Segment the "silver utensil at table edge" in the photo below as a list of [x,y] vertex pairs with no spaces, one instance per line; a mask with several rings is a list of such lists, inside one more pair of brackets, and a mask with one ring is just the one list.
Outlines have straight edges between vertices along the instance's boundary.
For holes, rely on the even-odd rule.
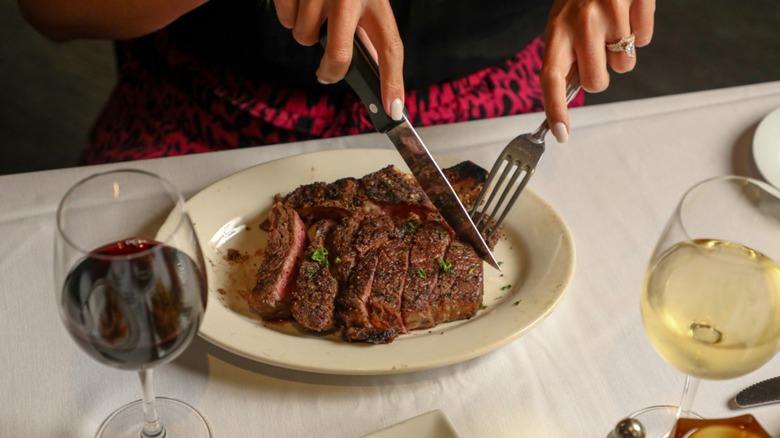
[[741,391],[735,396],[734,401],[737,407],[744,408],[770,404],[780,402],[780,376],[759,382],[748,387]]
[[[517,136],[503,149],[488,175],[488,179],[473,205],[470,214],[480,233],[488,242],[496,232],[511,208],[526,186],[545,151],[545,137],[551,128],[546,118],[535,131]],[[575,69],[570,75],[566,88],[566,100],[567,104],[574,98],[581,88],[577,71]],[[493,206],[494,199],[500,193],[498,200]],[[482,200],[487,196],[487,199],[483,205]],[[496,179],[500,171],[500,176]]]
[[[354,39],[352,60],[344,79],[360,98],[367,108],[370,117],[377,131],[386,134],[398,151],[428,197],[448,224],[460,239],[471,244],[481,259],[500,271],[499,265],[488,246],[446,177],[409,121],[405,111],[400,121],[393,120],[383,109],[378,66],[370,53],[356,34]],[[327,34],[323,32],[319,41],[323,47],[327,45]]]

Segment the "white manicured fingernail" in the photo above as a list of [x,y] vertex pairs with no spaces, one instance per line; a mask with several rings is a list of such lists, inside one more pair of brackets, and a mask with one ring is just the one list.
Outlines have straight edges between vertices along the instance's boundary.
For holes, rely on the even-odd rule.
[[325,85],[329,85],[332,83],[327,81],[326,81],[322,79],[318,76],[317,77],[317,81],[321,84]]
[[400,99],[397,98],[392,101],[390,106],[391,112],[391,118],[396,121],[402,120],[403,114],[403,105]]
[[568,140],[569,134],[565,124],[562,122],[557,122],[553,127],[552,131],[554,136],[559,143],[566,143]]

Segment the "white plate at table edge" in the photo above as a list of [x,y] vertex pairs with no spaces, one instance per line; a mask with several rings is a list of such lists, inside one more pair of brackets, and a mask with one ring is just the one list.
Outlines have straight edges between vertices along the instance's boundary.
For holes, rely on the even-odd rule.
[[440,410],[434,410],[406,420],[373,433],[366,436],[363,438],[406,438],[410,437],[419,438],[458,438],[459,436],[454,427],[444,413]]
[[764,117],[756,129],[754,134],[752,146],[754,161],[759,171],[766,181],[776,187],[780,187],[780,108],[777,108]]
[[[301,332],[290,323],[264,323],[250,314],[241,300],[230,298],[240,280],[246,284],[251,266],[243,274],[225,258],[230,248],[247,255],[259,252],[264,234],[257,226],[267,213],[275,194],[289,192],[300,185],[318,181],[329,182],[347,176],[359,177],[391,164],[409,171],[395,150],[370,149],[346,149],[316,152],[279,159],[242,170],[210,185],[186,202],[200,241],[207,268],[209,301],[199,333],[207,341],[228,351],[255,361],[290,369],[331,374],[360,375],[393,374],[437,368],[465,361],[488,353],[527,333],[549,315],[562,298],[573,275],[575,260],[574,242],[568,228],[552,206],[526,188],[504,222],[507,237],[499,242],[494,252],[503,269],[501,273],[485,264],[484,308],[472,319],[442,324],[430,330],[415,331],[401,336],[391,344],[377,345],[344,342],[337,334],[322,336]],[[458,162],[449,157],[436,157],[443,168]]]

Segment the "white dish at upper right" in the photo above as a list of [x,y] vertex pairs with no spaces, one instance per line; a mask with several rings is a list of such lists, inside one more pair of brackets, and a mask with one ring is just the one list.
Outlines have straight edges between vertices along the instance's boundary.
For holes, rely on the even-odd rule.
[[766,181],[775,186],[780,188],[780,107],[765,116],[759,124],[754,135],[753,142],[753,157],[759,171]]

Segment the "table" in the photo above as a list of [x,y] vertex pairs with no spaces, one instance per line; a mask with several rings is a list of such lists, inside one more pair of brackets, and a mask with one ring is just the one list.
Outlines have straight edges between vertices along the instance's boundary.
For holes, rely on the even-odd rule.
[[[256,363],[224,351],[198,338],[180,358],[156,371],[158,394],[178,397],[195,405],[204,413],[217,437],[359,437],[430,410],[441,409],[463,437],[604,437],[619,419],[640,407],[678,402],[684,377],[657,356],[643,333],[638,303],[644,268],[659,234],[681,193],[700,179],[728,173],[759,177],[749,151],[753,132],[761,118],[780,105],[780,81],[761,84],[579,108],[571,111],[571,140],[563,146],[548,140],[548,151],[528,187],[552,204],[568,224],[576,245],[576,272],[565,297],[551,315],[530,333],[501,348],[476,359],[436,370],[385,376],[334,376],[294,371]],[[51,268],[55,207],[67,188],[78,180],[97,171],[117,167],[145,168],[173,180],[189,197],[211,183],[249,166],[298,153],[336,148],[391,147],[381,135],[368,135],[103,166],[73,168],[0,177],[0,233],[4,242],[0,265],[0,329],[3,347],[0,362],[0,436],[73,437],[92,436],[102,420],[116,408],[141,396],[136,373],[119,371],[99,364],[78,349],[58,319]],[[420,129],[421,134],[435,154],[471,159],[487,167],[509,139],[540,124],[541,113]],[[730,411],[727,401],[746,385],[780,374],[780,358],[775,358],[756,372],[730,381],[702,381],[694,407],[707,417],[735,416],[746,411]],[[780,436],[780,404],[748,409],[774,436]]]

